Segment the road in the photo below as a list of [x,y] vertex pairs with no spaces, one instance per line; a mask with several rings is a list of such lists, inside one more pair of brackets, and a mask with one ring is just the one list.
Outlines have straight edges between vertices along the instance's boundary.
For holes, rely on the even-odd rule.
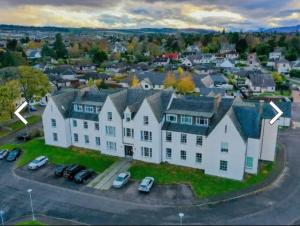
[[[286,146],[287,164],[283,174],[272,187],[263,192],[248,197],[214,205],[204,206],[189,206],[177,207],[161,205],[156,205],[138,204],[117,199],[80,192],[24,179],[17,176],[12,171],[13,165],[4,161],[0,161],[0,170],[1,174],[0,179],[0,208],[4,210],[6,220],[21,216],[30,214],[29,198],[26,191],[29,187],[33,189],[33,202],[34,208],[37,213],[64,218],[89,224],[174,224],[179,224],[179,220],[178,213],[182,211],[185,215],[182,223],[195,224],[293,224],[300,221],[300,129],[287,129],[280,132],[279,141]],[[300,105],[293,107],[293,116],[299,119],[300,109]]]

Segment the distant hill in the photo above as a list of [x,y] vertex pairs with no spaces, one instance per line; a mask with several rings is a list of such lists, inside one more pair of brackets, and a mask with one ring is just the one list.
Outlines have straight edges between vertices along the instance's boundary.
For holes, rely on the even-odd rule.
[[272,32],[283,33],[287,33],[300,32],[300,25],[295,25],[297,26],[280,27],[274,28],[264,29],[261,31],[266,32]]
[[30,31],[52,32],[111,32],[132,33],[164,33],[166,34],[182,32],[183,33],[200,33],[204,34],[209,33],[213,33],[217,31],[211,30],[202,29],[190,28],[183,29],[167,28],[151,28],[129,29],[116,29],[94,28],[78,28],[56,27],[51,27],[47,26],[43,27],[28,26],[8,25],[0,25],[0,30],[9,30]]

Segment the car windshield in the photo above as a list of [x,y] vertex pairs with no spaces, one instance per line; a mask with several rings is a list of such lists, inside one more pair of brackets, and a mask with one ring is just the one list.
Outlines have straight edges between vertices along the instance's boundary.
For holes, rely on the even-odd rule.
[[36,164],[40,162],[39,160],[33,160],[32,163]]
[[116,181],[121,182],[124,180],[124,177],[120,176],[119,175],[116,179]]

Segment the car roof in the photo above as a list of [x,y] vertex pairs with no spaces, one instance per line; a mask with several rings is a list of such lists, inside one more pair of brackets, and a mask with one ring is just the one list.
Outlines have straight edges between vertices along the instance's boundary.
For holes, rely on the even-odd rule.
[[129,174],[127,173],[121,173],[117,176],[122,177],[124,177]]
[[39,161],[47,157],[44,156],[40,156],[38,157],[34,160],[38,160]]
[[142,182],[141,185],[148,185],[149,181],[154,179],[151,177],[145,177]]

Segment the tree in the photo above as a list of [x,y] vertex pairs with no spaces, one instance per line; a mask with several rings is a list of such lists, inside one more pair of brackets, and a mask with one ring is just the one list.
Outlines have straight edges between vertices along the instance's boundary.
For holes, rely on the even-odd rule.
[[183,76],[184,72],[183,68],[182,67],[178,67],[177,71],[178,71],[179,76]]
[[56,33],[56,39],[54,43],[54,47],[53,48],[55,52],[56,59],[61,59],[59,58],[66,59],[67,57],[68,53],[66,48],[63,42],[62,36],[59,32],[57,35]]
[[293,77],[300,78],[300,70],[291,70],[290,72],[290,76]]
[[1,55],[0,56],[0,67],[18,66],[26,64],[26,60],[23,56],[22,53],[14,51],[8,51]]
[[283,78],[281,74],[277,72],[273,72],[272,75],[274,80],[277,85],[281,85],[283,82]]
[[174,88],[176,84],[177,80],[176,82],[176,77],[174,73],[172,72],[168,72],[166,77],[164,81],[164,88],[168,88],[170,87]]
[[40,71],[33,68],[29,66],[20,66],[18,69],[19,80],[20,86],[21,91],[25,99],[28,103],[33,100],[34,97],[42,97],[46,95],[47,93],[51,91],[51,88],[49,82],[48,77]]
[[245,53],[248,47],[248,45],[246,39],[241,39],[237,42],[236,47],[236,49],[239,54],[241,54]]
[[74,45],[68,49],[68,54],[70,57],[71,58],[78,58],[80,56],[81,52],[79,46],[79,44],[78,43],[74,43],[76,44],[72,44]]
[[134,75],[131,82],[131,87],[133,88],[137,88],[139,85],[139,80],[136,75]]
[[0,114],[5,112],[9,113],[11,119],[13,117],[15,111],[16,105],[17,100],[21,97],[19,84],[17,80],[11,80],[7,82],[4,85],[0,86]]
[[92,53],[92,59],[93,63],[99,64],[99,65],[103,63],[104,61],[108,60],[108,57],[106,52],[101,50],[95,49],[97,50],[93,50]]
[[55,51],[52,49],[46,44],[44,44],[42,48],[41,55],[42,53],[42,57],[51,57],[49,58],[55,57]]
[[193,80],[192,75],[188,74],[190,75],[187,75],[181,76],[177,82],[176,86],[176,90],[180,93],[187,94],[185,93],[193,92],[195,89],[195,84]]
[[16,39],[11,39],[7,41],[6,48],[11,51],[16,51],[17,50],[17,46],[18,42]]

